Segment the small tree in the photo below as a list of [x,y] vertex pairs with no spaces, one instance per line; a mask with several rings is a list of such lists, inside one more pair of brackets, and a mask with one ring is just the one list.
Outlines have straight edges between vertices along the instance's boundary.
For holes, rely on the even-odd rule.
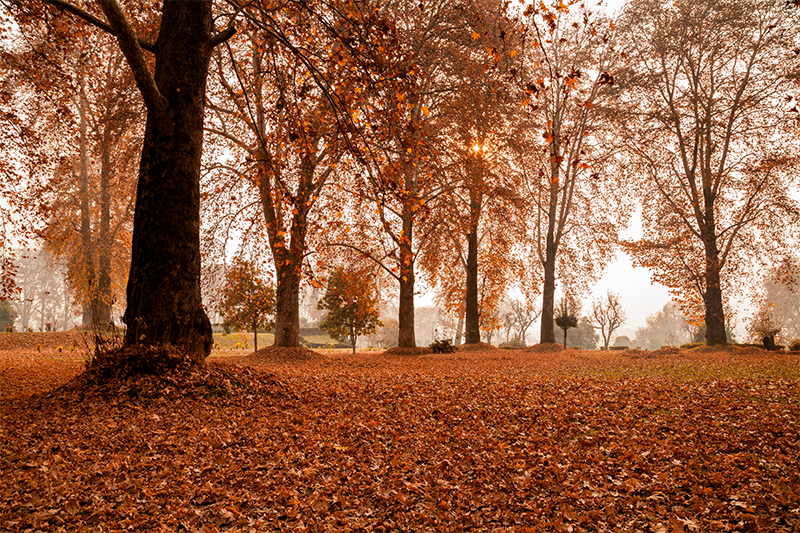
[[618,336],[615,340],[614,346],[619,347],[626,347],[630,346],[631,342],[631,340],[628,336],[624,335],[620,335],[622,336]]
[[564,346],[566,349],[567,343],[567,331],[570,329],[578,326],[578,316],[579,310],[573,299],[562,298],[556,311],[555,318],[556,325],[564,331]]
[[363,270],[347,271],[340,267],[330,274],[325,295],[318,303],[317,308],[329,311],[322,319],[320,323],[320,328],[334,338],[342,342],[349,342],[352,347],[352,353],[355,354],[357,338],[362,335],[367,335],[375,332],[378,326],[382,325],[379,319],[377,288],[369,273]]
[[775,304],[771,303],[759,305],[759,308],[751,318],[747,328],[748,332],[753,337],[756,342],[762,342],[766,350],[772,350],[776,348],[775,337],[780,333],[782,326],[775,317]]
[[541,314],[541,309],[535,307],[530,303],[517,300],[511,300],[510,306],[514,319],[514,324],[517,330],[516,337],[521,344],[525,345],[527,341],[527,330]]
[[0,331],[12,331],[14,323],[17,317],[17,313],[11,305],[8,300],[4,299],[0,301]]
[[604,348],[608,348],[613,332],[617,330],[627,319],[618,294],[613,293],[609,290],[605,299],[597,299],[593,302],[592,313],[592,319],[595,329],[599,329],[603,340]]
[[225,281],[222,291],[222,300],[218,308],[219,313],[223,316],[226,327],[241,329],[251,329],[254,334],[254,349],[258,351],[257,334],[259,329],[272,329],[272,323],[271,317],[274,313],[275,301],[275,290],[271,282],[265,282],[260,276],[258,271],[253,263],[237,257],[225,277]]

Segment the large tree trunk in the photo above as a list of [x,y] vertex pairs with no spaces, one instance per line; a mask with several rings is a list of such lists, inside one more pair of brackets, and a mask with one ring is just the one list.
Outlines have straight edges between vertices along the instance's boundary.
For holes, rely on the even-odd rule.
[[275,334],[274,345],[286,347],[296,347],[300,346],[299,335],[299,303],[300,281],[300,265],[295,265],[294,258],[289,258],[290,263],[276,266],[277,281],[276,294]]
[[[192,2],[164,1],[158,41],[154,77],[157,94],[139,77],[137,81],[145,96],[147,119],[137,189],[130,274],[127,289],[127,307],[123,320],[127,325],[126,344],[159,345],[169,343],[183,348],[194,363],[201,363],[210,352],[212,341],[211,324],[202,306],[200,286],[199,183],[206,81],[212,45],[211,0]],[[121,39],[121,43],[130,63],[130,57]]]
[[555,251],[554,247],[548,243],[546,253],[546,258],[544,266],[544,281],[543,286],[540,340],[541,343],[555,343],[554,308],[555,280]]
[[704,295],[706,331],[706,345],[720,345],[727,344],[727,335],[726,331],[721,284],[719,253],[716,246],[716,240],[712,238],[706,238],[704,243],[706,254],[705,278],[706,284],[706,291]]
[[414,260],[412,248],[413,214],[410,207],[404,207],[402,215],[403,230],[400,236],[399,253],[400,251],[399,308],[398,320],[399,324],[398,347],[416,347],[414,317],[415,313],[414,304]]
[[468,236],[468,248],[466,266],[466,309],[465,320],[466,324],[465,339],[465,344],[475,344],[480,343],[480,318],[478,280],[478,222],[480,214],[480,200],[479,195],[471,195],[470,207],[471,213],[470,229]]

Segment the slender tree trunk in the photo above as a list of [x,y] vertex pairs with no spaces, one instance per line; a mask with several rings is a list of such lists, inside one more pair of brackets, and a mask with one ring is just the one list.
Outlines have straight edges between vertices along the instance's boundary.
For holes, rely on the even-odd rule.
[[557,140],[560,133],[556,123],[553,132],[553,139],[550,144],[551,168],[551,176],[549,188],[548,226],[545,244],[544,276],[540,339],[540,343],[555,343],[554,310],[555,280],[556,258],[558,247],[556,235],[560,166],[558,161],[560,154],[560,145]]
[[454,342],[454,346],[460,346],[462,341],[462,336],[464,324],[464,314],[459,314]]
[[399,311],[398,316],[399,328],[398,347],[416,347],[415,335],[414,282],[414,260],[412,248],[413,214],[410,207],[404,206],[402,216],[402,230],[399,247],[400,257],[400,280]]
[[86,284],[84,288],[85,296],[82,307],[82,322],[84,326],[91,326],[97,323],[94,313],[93,300],[97,290],[93,254],[93,239],[91,223],[91,209],[89,175],[89,169],[87,109],[88,105],[82,79],[79,97],[79,111],[80,151],[79,174],[80,213],[81,221],[80,229],[81,245],[82,274]]
[[468,237],[468,249],[466,265],[466,323],[465,344],[476,344],[480,342],[480,316],[478,282],[478,229],[481,205],[480,194],[471,194],[470,203],[470,227]]
[[258,332],[258,327],[257,323],[253,323],[254,343],[254,351],[258,351],[258,336],[257,338]]
[[113,299],[111,284],[111,242],[110,221],[111,187],[110,136],[104,135],[104,145],[101,148],[100,211],[100,219],[98,241],[98,284],[97,289],[93,294],[92,305],[95,323],[107,325],[111,323],[111,304]]
[[211,324],[202,306],[200,285],[199,186],[206,82],[212,46],[212,1],[204,0],[192,2],[168,1],[163,4],[160,30],[157,42],[154,79],[159,95],[146,97],[147,119],[138,180],[132,247],[131,267],[127,289],[127,308],[123,319],[127,326],[125,343],[129,345],[146,344],[150,345],[171,344],[181,347],[193,362],[200,364],[210,352],[212,344]]

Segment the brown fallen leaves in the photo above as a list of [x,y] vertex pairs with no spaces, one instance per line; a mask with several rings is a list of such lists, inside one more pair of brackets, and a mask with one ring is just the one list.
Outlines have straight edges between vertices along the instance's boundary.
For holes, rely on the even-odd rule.
[[[91,385],[79,380],[64,388],[31,398],[4,398],[0,463],[0,531],[627,531],[636,532],[751,531],[797,531],[800,527],[800,367],[797,356],[731,349],[720,352],[696,351],[627,353],[503,351],[393,356],[380,353],[326,355],[302,360],[288,357],[213,358],[204,371],[161,378],[142,377]],[[10,364],[0,352],[0,368],[6,367]],[[65,361],[67,379],[75,370]]]

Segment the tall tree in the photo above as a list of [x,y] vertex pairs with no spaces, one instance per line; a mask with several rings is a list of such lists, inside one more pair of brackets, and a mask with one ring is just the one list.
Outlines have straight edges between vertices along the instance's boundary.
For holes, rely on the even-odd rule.
[[524,97],[522,104],[528,116],[520,134],[514,141],[520,154],[520,168],[525,169],[531,209],[529,230],[533,256],[543,274],[540,343],[555,343],[553,316],[557,276],[572,288],[596,275],[610,258],[619,227],[626,223],[627,210],[622,208],[624,174],[605,171],[607,150],[603,143],[606,117],[614,92],[615,67],[617,59],[614,25],[584,4],[557,1],[529,5],[525,12],[529,37],[525,50]]
[[[273,259],[277,284],[275,345],[291,347],[299,346],[299,302],[301,281],[308,273],[307,256],[318,232],[324,229],[319,222],[320,199],[344,152],[338,120],[338,109],[353,91],[347,79],[351,69],[341,59],[326,52],[337,40],[317,20],[314,13],[303,10],[273,12],[253,8],[242,22],[238,38],[230,42],[226,51],[219,47],[214,55],[207,129],[226,149],[225,163],[215,162],[217,173],[209,188],[229,190],[240,198],[232,201],[231,194],[218,195],[211,216],[218,218],[226,206],[245,226],[252,226],[255,218],[243,211],[242,204],[255,193],[261,213],[263,231],[252,231],[247,227],[241,232],[246,240],[266,233]],[[232,156],[238,158],[238,164],[231,163]],[[280,33],[282,42],[273,36]],[[242,191],[241,181],[247,184]]]
[[[102,16],[61,0],[43,0],[57,8],[49,12],[48,19],[68,24],[65,18],[75,16],[115,35],[148,111],[139,170],[133,228],[131,266],[127,290],[127,306],[123,319],[127,326],[125,342],[129,345],[146,345],[173,344],[183,349],[188,360],[200,364],[210,351],[212,342],[211,324],[202,306],[200,290],[199,184],[206,82],[210,57],[215,46],[235,33],[232,26],[215,33],[212,16],[212,0],[198,0],[194,2],[167,1],[162,4],[158,36],[154,45],[138,37],[129,18],[117,0],[97,0]],[[154,63],[146,57],[145,50],[153,52]],[[14,2],[23,8],[26,2]]]
[[[381,265],[385,273],[397,282],[399,297],[399,347],[412,347],[416,345],[415,333],[414,294],[419,281],[418,262],[421,252],[428,245],[435,222],[431,216],[431,209],[445,188],[439,178],[443,161],[445,121],[442,106],[451,97],[455,87],[453,75],[466,42],[470,42],[472,17],[478,14],[472,4],[446,0],[418,3],[365,3],[364,7],[374,7],[369,16],[377,18],[375,35],[363,53],[372,67],[364,93],[354,113],[358,127],[358,158],[362,171],[358,180],[343,186],[358,193],[351,208],[343,211],[351,223],[344,224],[340,244],[355,249]],[[365,201],[372,208],[364,210]]]
[[[122,56],[110,37],[64,32],[35,32],[36,24],[25,24],[26,38],[8,39],[0,55],[4,69],[3,86],[13,85],[14,97],[7,115],[18,114],[17,120],[24,121],[33,106],[37,109],[37,145],[54,163],[42,165],[39,158],[20,158],[20,164],[27,169],[26,191],[16,199],[30,206],[29,215],[40,223],[31,227],[57,259],[63,259],[74,298],[83,308],[84,325],[110,322],[112,302],[124,303],[123,291],[128,268],[135,178],[135,156],[141,149],[141,129],[137,128],[142,106]],[[29,144],[30,139],[16,138],[15,145]],[[32,132],[19,132],[28,137]]]
[[511,14],[507,4],[474,1],[469,4],[474,14],[468,21],[473,31],[454,34],[451,38],[453,48],[458,55],[457,64],[446,71],[450,79],[450,94],[439,106],[444,144],[439,148],[445,192],[436,216],[441,235],[434,239],[423,262],[436,278],[442,261],[436,261],[435,256],[447,256],[454,247],[463,268],[465,343],[480,343],[481,315],[493,315],[506,288],[505,283],[497,284],[498,291],[490,296],[481,286],[481,279],[511,277],[507,269],[513,265],[510,245],[487,246],[485,239],[490,233],[484,226],[503,227],[495,236],[505,235],[510,241],[514,221],[520,199],[516,192],[518,175],[509,164],[508,140],[510,125],[509,115],[514,113],[511,71],[518,69],[521,27]]
[[753,259],[784,256],[792,232],[796,233],[800,208],[788,193],[796,186],[796,135],[784,132],[791,115],[783,100],[791,88],[787,73],[797,66],[798,11],[771,0],[702,1],[666,3],[655,0],[633,0],[627,5],[620,29],[625,33],[631,72],[624,81],[627,91],[622,104],[631,112],[621,115],[620,126],[642,179],[644,237],[628,246],[638,264],[654,270],[655,280],[667,286],[696,322],[705,322],[707,344],[726,344],[724,291],[743,279]]

